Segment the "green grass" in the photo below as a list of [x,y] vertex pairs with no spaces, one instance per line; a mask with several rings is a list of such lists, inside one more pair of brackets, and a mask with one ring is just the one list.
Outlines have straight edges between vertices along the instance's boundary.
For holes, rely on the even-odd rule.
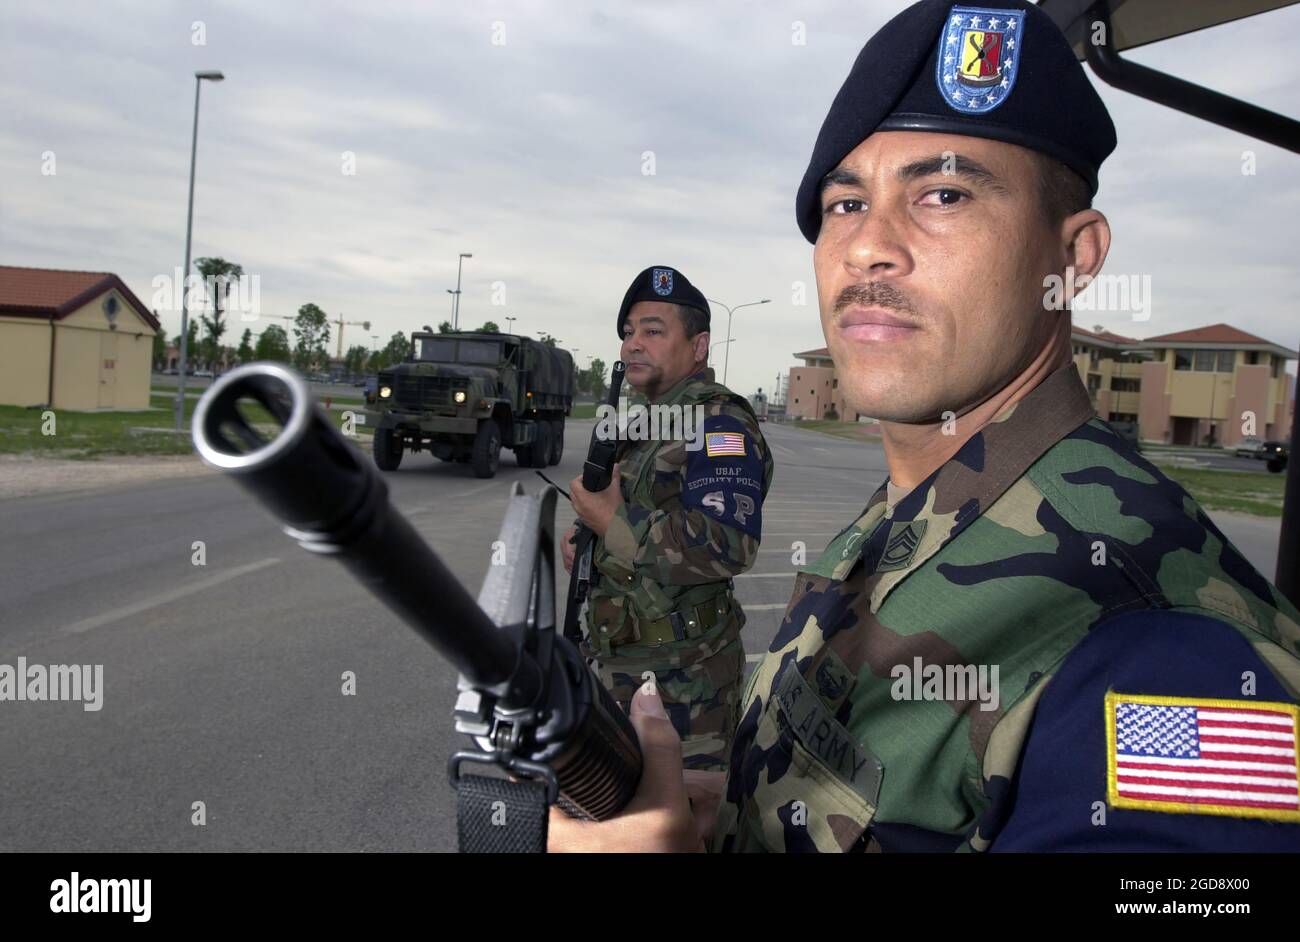
[[[43,434],[43,410],[0,405],[0,453],[20,454],[24,453],[61,458],[90,459],[111,455],[180,455],[194,452],[189,432],[189,419],[198,400],[186,399],[184,404],[185,430],[183,434],[173,432],[174,420],[173,409],[174,395],[151,395],[152,411],[130,412],[82,412],[55,410],[54,435]],[[271,416],[263,408],[250,406],[246,414],[256,424],[273,424]],[[357,433],[369,435],[374,431],[366,426],[356,426]],[[158,429],[158,432],[136,431],[130,429]],[[335,411],[334,416],[341,423],[341,415]]]
[[804,421],[788,423],[786,427],[815,431],[825,434],[856,441],[878,441],[880,436],[867,430],[875,427],[865,423],[847,422],[832,420],[804,420]]
[[572,405],[572,410],[568,418],[575,419],[595,419],[596,415],[597,403],[580,403]]
[[1207,510],[1233,511],[1264,516],[1281,516],[1286,474],[1226,471],[1180,467],[1161,464],[1161,470],[1184,487]]

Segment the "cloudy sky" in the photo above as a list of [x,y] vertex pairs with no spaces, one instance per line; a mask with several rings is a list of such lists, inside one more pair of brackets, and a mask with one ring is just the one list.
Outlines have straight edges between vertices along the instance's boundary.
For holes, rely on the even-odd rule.
[[[772,303],[735,314],[729,383],[742,393],[769,388],[797,351],[823,346],[812,286],[811,249],[795,229],[792,198],[826,109],[864,40],[905,4],[880,0],[675,3],[499,2],[24,2],[0,1],[0,261],[10,264],[114,271],[148,304],[154,279],[182,265],[195,69],[223,69],[227,81],[203,86],[192,255],[226,257],[260,277],[262,312],[289,315],[308,300],[349,320],[369,320],[380,339],[449,318],[458,252],[466,252],[461,325],[516,316],[518,332],[550,332],[585,357],[616,358],[615,312],[632,274],[655,262],[679,266],[711,298],[733,305],[768,297]],[[1295,220],[1300,217],[1300,157],[1096,84],[1115,118],[1121,146],[1103,169],[1097,205],[1109,215],[1116,236],[1106,271],[1152,279],[1152,318],[1139,324],[1126,314],[1081,313],[1077,322],[1142,337],[1224,321],[1294,349],[1300,337]],[[1272,109],[1296,115],[1298,6],[1131,52],[1131,58]],[[161,310],[170,337],[179,329],[179,310]],[[715,309],[714,339],[725,337],[726,315]],[[1255,174],[1241,173],[1245,150],[1255,151]],[[354,326],[345,342],[374,342]],[[345,152],[355,154],[355,174],[344,174]],[[807,304],[795,303],[798,283],[807,284]]]

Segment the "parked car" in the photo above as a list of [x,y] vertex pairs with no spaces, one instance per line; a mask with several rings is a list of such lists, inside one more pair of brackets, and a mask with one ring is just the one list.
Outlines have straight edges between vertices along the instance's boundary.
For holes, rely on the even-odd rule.
[[1119,420],[1115,420],[1108,423],[1115,432],[1118,435],[1133,445],[1135,449],[1141,451],[1141,446],[1138,423],[1133,421]]
[[1267,462],[1267,467],[1270,472],[1277,473],[1286,469],[1289,459],[1289,444],[1281,441],[1264,441],[1263,456]]
[[1234,451],[1235,455],[1240,457],[1259,458],[1265,457],[1263,453],[1264,442],[1261,438],[1253,436],[1248,436],[1240,440]]
[[1262,440],[1256,437],[1247,437],[1240,442],[1234,451],[1237,456],[1268,460],[1279,456],[1285,458],[1290,449],[1287,442],[1276,440]]

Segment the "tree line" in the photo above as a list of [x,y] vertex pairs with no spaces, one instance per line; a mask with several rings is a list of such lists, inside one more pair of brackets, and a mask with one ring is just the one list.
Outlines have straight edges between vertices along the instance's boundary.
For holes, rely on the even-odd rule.
[[[216,283],[212,309],[188,320],[187,365],[217,371],[250,362],[266,360],[288,363],[306,373],[330,370],[331,360],[328,350],[330,326],[327,314],[315,302],[301,305],[292,323],[291,332],[278,325],[267,326],[255,339],[250,328],[245,329],[237,346],[223,345],[222,340],[227,331],[226,310],[230,282],[244,276],[242,266],[219,257],[203,257],[195,260],[194,265],[206,282]],[[407,359],[411,353],[411,341],[405,333],[395,332],[382,349],[371,351],[364,345],[350,345],[343,358],[344,373],[354,376],[374,373]],[[601,396],[605,387],[605,363],[594,358],[587,370],[576,370],[576,384],[579,392]],[[167,337],[161,332],[154,336],[152,355],[155,368],[162,369],[166,364]],[[500,333],[500,328],[495,321],[488,320],[471,332]],[[448,320],[438,325],[439,333],[456,333]],[[543,334],[540,342],[553,347],[557,344],[554,337]],[[178,333],[171,341],[178,350],[182,340]]]

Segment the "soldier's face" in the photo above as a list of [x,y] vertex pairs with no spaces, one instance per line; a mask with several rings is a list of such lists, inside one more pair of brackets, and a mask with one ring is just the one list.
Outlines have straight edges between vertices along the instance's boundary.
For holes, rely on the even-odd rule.
[[704,331],[693,338],[687,338],[680,314],[673,303],[654,301],[641,301],[633,305],[625,322],[621,358],[626,366],[625,380],[650,398],[667,391],[696,370],[701,349],[707,356],[709,333]]
[[1008,144],[969,137],[921,132],[877,132],[864,141],[827,178],[821,199],[822,223],[814,254],[822,327],[848,404],[856,411],[888,421],[911,423],[938,422],[945,410],[959,414],[1005,387],[1049,344],[1064,313],[1044,310],[1044,276],[1058,269],[1061,252],[1057,234],[1046,222],[1039,200],[1035,159],[1030,152]]

